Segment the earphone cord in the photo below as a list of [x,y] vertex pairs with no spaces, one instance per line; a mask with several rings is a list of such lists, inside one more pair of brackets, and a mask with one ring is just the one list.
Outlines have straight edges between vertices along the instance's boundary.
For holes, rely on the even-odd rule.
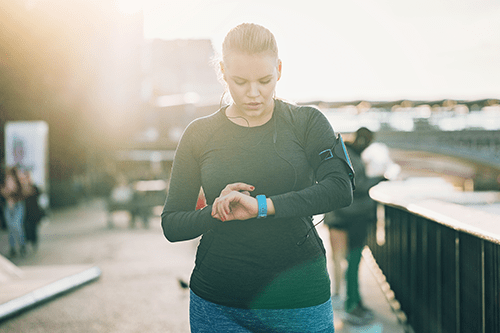
[[309,238],[309,234],[313,228],[314,228],[324,221],[325,217],[323,217],[320,221],[316,223],[312,226],[309,229],[305,236],[298,242],[297,243],[298,246],[300,246],[305,243],[305,241]]

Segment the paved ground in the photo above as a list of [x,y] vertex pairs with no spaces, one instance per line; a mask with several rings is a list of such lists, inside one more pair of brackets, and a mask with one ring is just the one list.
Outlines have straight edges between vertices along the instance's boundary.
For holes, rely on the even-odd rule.
[[[188,291],[179,287],[178,278],[188,280],[193,264],[197,241],[193,241],[171,244],[163,238],[158,218],[152,219],[149,230],[138,224],[135,229],[128,229],[128,215],[120,212],[114,214],[116,227],[108,230],[103,203],[97,200],[79,206],[55,211],[49,221],[42,226],[40,246],[36,253],[30,252],[26,258],[12,260],[19,269],[26,272],[52,272],[51,277],[57,279],[57,272],[63,275],[87,267],[98,266],[102,272],[100,279],[8,320],[0,324],[0,331],[11,332],[156,332],[171,332],[180,333],[189,332],[188,317]],[[405,332],[399,324],[365,260],[361,266],[361,289],[366,305],[374,310],[377,318],[370,326],[352,327],[340,321],[340,313],[336,312],[335,326],[338,333],[351,332]],[[0,254],[6,255],[8,249],[6,232],[1,232],[0,237]],[[32,284],[16,287],[17,292],[34,288],[45,275],[40,273],[40,279],[33,278]],[[322,237],[326,237],[327,229],[320,224],[319,229]],[[6,285],[0,281],[0,293],[7,294]]]

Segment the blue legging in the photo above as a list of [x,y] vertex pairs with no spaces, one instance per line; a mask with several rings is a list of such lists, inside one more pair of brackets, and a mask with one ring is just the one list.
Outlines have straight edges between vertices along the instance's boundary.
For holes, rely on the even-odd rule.
[[320,305],[305,308],[291,309],[245,309],[222,306],[202,299],[191,291],[190,300],[190,324],[192,333],[226,332],[245,333],[254,332],[277,333],[305,333],[309,332],[313,333],[334,333],[333,316],[332,304],[330,300]]
[[4,208],[4,215],[9,232],[8,238],[11,249],[15,249],[17,243],[20,247],[24,247],[25,243],[24,226],[23,221],[24,223],[25,207],[24,202],[17,202],[13,207],[9,207],[7,204]]

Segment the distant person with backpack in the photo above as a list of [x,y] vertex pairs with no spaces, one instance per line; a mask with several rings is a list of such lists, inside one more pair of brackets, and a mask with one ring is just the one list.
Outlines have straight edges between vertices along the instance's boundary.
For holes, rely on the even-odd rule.
[[345,320],[355,325],[363,325],[369,323],[374,317],[373,312],[365,307],[362,301],[359,289],[359,279],[358,272],[363,249],[365,244],[369,226],[376,222],[376,203],[369,196],[368,190],[385,178],[381,177],[367,177],[365,167],[361,154],[372,142],[375,134],[367,128],[363,127],[356,130],[354,142],[346,142],[346,147],[356,175],[356,187],[353,193],[353,203],[349,206],[325,214],[325,223],[329,229],[334,269],[334,298],[337,302],[341,299],[340,292],[342,277],[342,262],[347,256],[347,269],[345,274],[346,290],[346,298],[343,306],[345,311]]

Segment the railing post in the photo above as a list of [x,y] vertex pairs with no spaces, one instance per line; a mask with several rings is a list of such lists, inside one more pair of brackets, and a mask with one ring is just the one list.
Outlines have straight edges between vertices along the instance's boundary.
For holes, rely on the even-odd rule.
[[460,333],[460,240],[459,235],[457,231],[455,231],[455,321],[456,333]]
[[482,314],[481,312],[482,318],[482,333],[486,333],[486,302],[485,295],[486,289],[485,291],[486,286],[485,269],[485,252],[484,246],[485,248],[484,240],[481,240],[481,295],[481,308]]
[[[442,282],[442,273],[440,269],[436,269],[436,298],[437,296],[436,304],[436,312],[437,320],[436,318],[438,333],[442,333],[443,332],[442,328],[443,324],[442,315],[443,314],[442,309],[443,304],[442,301],[443,294],[441,280]],[[438,268],[442,268],[442,262],[441,239],[441,228],[437,227],[436,230],[436,265]]]

